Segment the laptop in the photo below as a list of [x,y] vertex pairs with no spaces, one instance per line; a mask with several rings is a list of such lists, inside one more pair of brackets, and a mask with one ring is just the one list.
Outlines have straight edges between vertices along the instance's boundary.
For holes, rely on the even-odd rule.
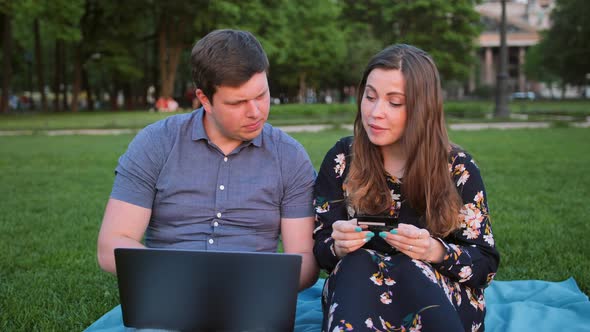
[[114,250],[123,322],[126,327],[160,329],[179,331],[257,331],[293,331],[294,325],[302,256],[292,254],[248,252],[195,251],[171,249],[144,249],[118,248]]

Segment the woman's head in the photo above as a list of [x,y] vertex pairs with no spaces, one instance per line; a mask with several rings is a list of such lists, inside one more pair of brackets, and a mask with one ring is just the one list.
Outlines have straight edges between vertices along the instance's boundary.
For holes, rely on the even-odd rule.
[[388,47],[376,54],[369,62],[360,81],[358,93],[358,109],[354,127],[353,160],[346,184],[350,202],[355,209],[367,213],[380,213],[386,210],[391,210],[392,201],[383,164],[385,154],[395,154],[395,159],[404,159],[403,181],[402,189],[408,203],[426,218],[425,223],[432,233],[442,235],[457,227],[457,216],[460,205],[459,197],[448,173],[448,161],[451,144],[448,138],[444,120],[442,95],[438,71],[432,58],[425,52],[413,46],[402,44],[397,44]]
[[[383,140],[380,141],[378,127],[375,135],[371,135],[371,118],[382,116],[388,121],[393,132],[384,140],[399,144],[410,153],[419,140],[423,139],[426,123],[437,124],[444,128],[443,105],[438,71],[433,61],[427,53],[415,47],[404,44],[397,44],[388,47],[376,54],[369,62],[365,70],[358,89],[358,111],[355,126],[356,136],[371,140],[375,145],[382,146]],[[380,97],[384,103],[377,105],[371,102],[372,97]],[[395,127],[403,124],[401,132]],[[381,94],[374,90],[380,88]]]

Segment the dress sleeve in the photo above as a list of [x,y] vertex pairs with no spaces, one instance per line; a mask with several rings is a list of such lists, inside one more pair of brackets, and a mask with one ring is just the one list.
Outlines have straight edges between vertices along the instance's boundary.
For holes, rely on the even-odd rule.
[[349,152],[350,148],[350,139],[344,138],[339,141],[329,150],[324,159],[320,168],[314,187],[315,228],[314,233],[315,244],[314,245],[314,254],[321,268],[331,272],[335,267],[339,260],[334,251],[334,242],[331,236],[333,223],[338,220],[345,220],[350,219],[348,215],[343,187],[343,182],[346,176],[348,164],[350,160]]
[[479,169],[472,157],[463,152],[458,152],[453,157],[450,166],[450,170],[463,202],[459,215],[461,222],[460,229],[443,239],[438,239],[447,249],[442,263],[432,265],[443,275],[455,279],[469,287],[487,287],[494,277],[499,264],[499,253],[496,248],[489,215],[486,193]]

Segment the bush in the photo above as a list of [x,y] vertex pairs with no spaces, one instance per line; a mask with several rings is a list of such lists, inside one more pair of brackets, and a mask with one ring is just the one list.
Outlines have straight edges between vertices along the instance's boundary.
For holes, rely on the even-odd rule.
[[495,86],[489,85],[483,85],[476,87],[472,94],[475,97],[483,99],[490,99],[494,97],[496,91]]

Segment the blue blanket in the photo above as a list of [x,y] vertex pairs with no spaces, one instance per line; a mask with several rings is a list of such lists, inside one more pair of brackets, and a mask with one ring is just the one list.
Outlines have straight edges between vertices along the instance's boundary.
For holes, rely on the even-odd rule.
[[[486,331],[500,332],[533,331],[537,332],[544,331],[590,331],[590,302],[587,296],[581,292],[573,278],[560,282],[552,282],[531,280],[513,281],[494,281],[485,292],[488,312],[485,319]],[[321,279],[312,287],[300,293],[298,298],[295,328],[295,332],[320,332],[322,315],[320,301],[322,288],[324,280]],[[131,330],[123,326],[120,306],[116,306],[84,331],[89,332],[122,332]]]

